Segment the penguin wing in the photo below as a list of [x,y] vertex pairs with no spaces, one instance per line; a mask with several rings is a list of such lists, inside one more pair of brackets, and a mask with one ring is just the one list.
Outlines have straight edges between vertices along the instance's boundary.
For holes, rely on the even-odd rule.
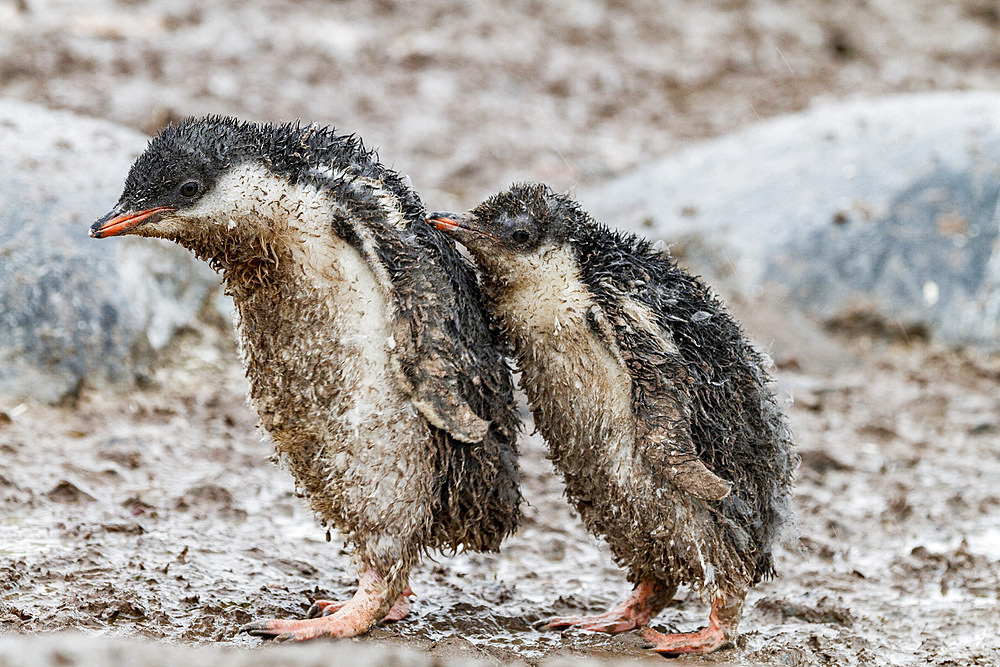
[[712,472],[699,457],[691,435],[691,400],[686,388],[687,371],[674,343],[642,304],[623,295],[624,307],[612,315],[613,323],[597,305],[587,315],[592,329],[627,370],[632,380],[631,406],[636,422],[637,453],[652,470],[663,472],[673,485],[697,497],[708,500],[720,500],[730,494],[731,484]]
[[[428,422],[463,443],[482,442],[492,424],[476,414],[466,397],[475,394],[471,387],[479,378],[474,354],[470,354],[468,336],[454,318],[462,300],[441,267],[448,253],[461,260],[454,246],[442,246],[443,235],[424,222],[424,211],[417,196],[396,173],[379,164],[376,157],[351,136],[338,145],[324,145],[322,134],[312,135],[332,157],[332,163],[319,162],[308,174],[319,181],[321,189],[349,192],[350,214],[339,212],[332,221],[336,235],[348,241],[363,256],[390,307],[391,335],[388,352],[396,367],[396,380],[414,407]],[[341,168],[345,155],[353,161],[345,173]]]
[[690,432],[690,409],[686,393],[676,388],[667,388],[661,383],[651,392],[644,382],[633,377],[632,407],[636,420],[636,442],[644,444],[637,449],[653,469],[665,472],[670,482],[679,488],[699,498],[707,500],[721,500],[730,493],[731,484],[712,472],[698,456]]
[[411,313],[403,312],[397,314],[393,327],[396,344],[395,350],[403,368],[403,383],[409,390],[411,403],[432,425],[444,431],[461,442],[474,443],[482,441],[488,433],[490,422],[479,417],[472,409],[463,395],[459,381],[462,350],[457,350],[455,338],[446,335],[440,326],[428,326],[426,322],[421,324]]
[[471,350],[467,332],[462,330],[460,320],[462,305],[446,275],[434,264],[423,260],[396,237],[383,240],[383,248],[394,248],[391,282],[394,304],[392,331],[395,345],[392,351],[401,368],[401,381],[414,407],[434,426],[443,430],[461,442],[474,443],[482,441],[488,433],[490,422],[480,417],[471,407],[467,398],[470,389],[479,379],[475,352]]
[[[473,355],[456,319],[455,311],[460,310],[454,288],[437,264],[437,257],[413,235],[378,222],[377,215],[362,225],[355,225],[349,231],[358,237],[354,242],[371,269],[390,307],[391,335],[388,352],[397,367],[396,380],[416,410],[432,425],[444,431],[457,440],[467,443],[481,442],[487,435],[491,423],[477,415],[468,402],[465,392],[478,377]],[[440,234],[426,224],[426,232]]]

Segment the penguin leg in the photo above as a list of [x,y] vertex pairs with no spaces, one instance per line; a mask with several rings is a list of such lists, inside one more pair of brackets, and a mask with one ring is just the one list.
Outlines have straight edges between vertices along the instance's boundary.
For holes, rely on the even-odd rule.
[[642,630],[641,637],[652,644],[652,650],[668,656],[682,654],[706,654],[731,645],[735,641],[737,628],[741,615],[746,591],[738,595],[724,595],[713,602],[707,626],[695,632],[685,633],[662,634],[648,627]]
[[[410,610],[410,604],[408,596],[416,596],[408,585],[403,592],[397,599],[386,616],[379,622],[391,622],[400,621],[408,615]],[[340,610],[347,605],[350,601],[338,601],[316,600],[310,607],[305,615],[307,619],[317,618],[323,616],[328,616]]]
[[582,629],[596,632],[619,633],[645,626],[660,612],[673,597],[676,590],[676,584],[656,579],[648,579],[639,582],[627,599],[611,610],[603,614],[591,616],[565,617],[552,618],[540,626],[540,630],[567,627],[578,627]]
[[377,623],[385,619],[399,602],[398,598],[390,593],[384,581],[371,570],[366,570],[360,578],[358,589],[352,598],[336,611],[330,614],[303,620],[292,620],[276,619],[254,622],[240,628],[239,632],[280,641],[301,641],[322,637],[350,637],[366,633]]

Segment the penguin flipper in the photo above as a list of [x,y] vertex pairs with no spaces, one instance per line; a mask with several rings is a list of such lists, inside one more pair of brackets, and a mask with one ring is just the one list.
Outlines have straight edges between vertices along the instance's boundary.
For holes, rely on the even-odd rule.
[[[408,392],[412,404],[428,422],[447,433],[460,442],[471,443],[481,442],[489,432],[490,422],[481,418],[475,413],[462,393],[459,382],[462,373],[458,367],[457,352],[446,354],[441,351],[456,347],[455,339],[448,339],[440,329],[422,331],[421,337],[406,334],[394,336],[397,342],[396,350],[404,370],[402,381]],[[395,329],[411,329],[414,320],[404,317],[397,320]]]
[[665,392],[661,390],[654,396],[645,395],[640,402],[633,391],[633,412],[636,417],[637,427],[636,441],[645,444],[638,448],[648,464],[655,470],[664,474],[673,485],[701,499],[716,501],[723,499],[730,493],[732,485],[711,471],[699,457],[690,434],[689,412],[686,399],[683,393],[671,391]]
[[[451,289],[440,289],[437,285],[449,279],[435,261],[428,261],[428,256],[439,257],[439,252],[421,245],[420,239],[399,234],[398,230],[372,224],[363,231],[372,237],[363,239],[359,248],[372,270],[388,304],[392,305],[390,354],[397,363],[397,380],[414,407],[432,426],[444,431],[462,443],[480,443],[488,433],[491,423],[477,415],[470,405],[463,390],[467,388],[469,379],[478,376],[473,354],[460,332],[448,326],[456,307],[456,296]],[[425,234],[440,234],[421,222],[419,229]]]
[[[681,359],[672,351],[673,343],[664,339],[662,330],[651,325],[637,326],[638,321],[622,314],[613,314],[618,328],[609,319],[602,308],[593,305],[586,315],[591,330],[630,375],[632,380],[631,408],[636,421],[636,440],[640,453],[652,470],[665,474],[673,485],[697,497],[708,500],[720,500],[729,494],[732,485],[713,473],[698,456],[690,431],[690,407],[688,395],[683,389],[686,373]],[[620,331],[627,329],[633,334],[630,341],[619,340]],[[647,315],[646,322],[653,321]]]
[[416,387],[411,402],[432,425],[445,431],[455,439],[467,443],[481,442],[486,436],[491,423],[479,417],[464,400],[450,382],[431,378]]

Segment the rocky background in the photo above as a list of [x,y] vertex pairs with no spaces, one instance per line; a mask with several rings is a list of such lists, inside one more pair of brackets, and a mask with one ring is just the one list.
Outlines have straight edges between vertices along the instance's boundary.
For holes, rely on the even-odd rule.
[[[803,459],[796,496],[799,526],[779,555],[780,577],[752,592],[736,649],[685,664],[994,664],[1000,661],[1000,410],[998,202],[1000,153],[1000,6],[983,0],[841,3],[804,0],[781,2],[230,2],[0,2],[0,664],[309,664],[320,660],[537,663],[573,659],[654,661],[634,635],[536,632],[529,625],[546,614],[603,610],[622,597],[628,585],[566,505],[537,435],[523,438],[526,526],[498,555],[464,555],[427,562],[414,577],[414,615],[360,639],[311,647],[266,647],[233,631],[251,618],[300,615],[313,598],[349,595],[355,574],[337,540],[328,545],[255,432],[217,278],[177,249],[137,238],[98,243],[86,237],[88,224],[115,203],[129,162],[159,126],[188,114],[223,113],[252,119],[317,121],[360,134],[390,165],[409,174],[430,209],[462,209],[515,180],[543,180],[575,194],[598,218],[665,242],[685,264],[708,278],[776,363],[775,374]],[[657,620],[658,627],[687,630],[703,623],[705,610],[683,593]]]

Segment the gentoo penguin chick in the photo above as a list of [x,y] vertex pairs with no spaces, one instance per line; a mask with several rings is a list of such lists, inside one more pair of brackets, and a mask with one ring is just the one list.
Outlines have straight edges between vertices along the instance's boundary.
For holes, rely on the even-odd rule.
[[461,257],[450,239],[425,224],[422,204],[400,175],[383,166],[356,138],[315,126],[253,124],[220,117],[187,120],[155,137],[130,169],[119,204],[92,225],[91,236],[98,238],[128,234],[176,241],[219,270],[235,305],[241,353],[249,383],[251,404],[320,521],[340,529],[360,568],[359,589],[348,603],[318,602],[304,620],[266,620],[241,628],[254,635],[298,640],[359,635],[381,620],[406,616],[409,571],[425,550],[495,550],[519,522],[520,495],[516,459],[517,416],[507,360],[477,289],[473,266]]
[[771,392],[762,357],[751,346],[738,325],[698,279],[681,270],[669,254],[652,249],[648,241],[601,226],[571,200],[535,183],[498,193],[467,214],[433,213],[428,220],[464,244],[481,267],[483,288],[512,345],[537,426],[549,445],[551,458],[564,477],[567,492],[591,532],[604,537],[635,587],[630,597],[610,612],[596,616],[551,619],[546,627],[578,626],[593,631],[620,632],[644,626],[668,604],[679,583],[690,584],[711,607],[708,626],[696,632],[664,635],[646,627],[643,635],[661,654],[708,653],[733,642],[747,589],[773,573],[772,547],[789,509],[789,492],[796,460],[782,415]]

